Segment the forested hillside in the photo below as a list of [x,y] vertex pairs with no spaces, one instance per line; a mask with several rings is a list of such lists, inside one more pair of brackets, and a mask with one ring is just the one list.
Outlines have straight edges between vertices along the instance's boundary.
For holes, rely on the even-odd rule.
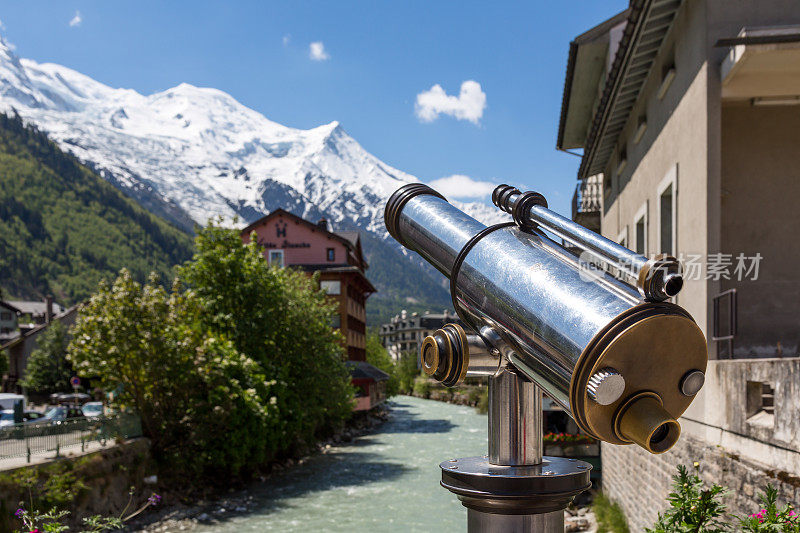
[[0,285],[7,296],[22,298],[39,298],[51,293],[60,302],[71,304],[88,297],[102,278],[112,279],[122,267],[128,268],[136,278],[144,279],[151,270],[167,278],[172,277],[172,267],[190,257],[193,242],[190,236],[153,215],[48,140],[46,135],[23,123],[19,117],[0,114]]

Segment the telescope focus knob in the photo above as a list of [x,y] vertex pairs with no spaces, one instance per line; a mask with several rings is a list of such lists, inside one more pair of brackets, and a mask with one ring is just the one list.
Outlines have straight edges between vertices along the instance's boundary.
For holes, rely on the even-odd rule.
[[590,399],[601,405],[609,405],[617,401],[623,394],[625,387],[625,381],[622,375],[616,370],[612,368],[604,368],[594,373],[588,381],[587,388],[587,392]]

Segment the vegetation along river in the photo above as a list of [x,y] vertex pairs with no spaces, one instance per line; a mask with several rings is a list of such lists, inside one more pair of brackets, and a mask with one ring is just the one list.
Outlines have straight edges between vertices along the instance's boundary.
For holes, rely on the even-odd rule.
[[439,485],[440,476],[439,463],[450,458],[485,454],[487,445],[487,418],[472,408],[404,396],[393,398],[390,419],[373,434],[362,437],[347,445],[335,447],[271,479],[270,483],[252,490],[256,505],[245,515],[234,516],[213,525],[201,526],[199,530],[210,533],[280,531],[284,532],[331,531],[365,532],[412,531],[463,531],[466,526],[466,510],[454,496]]

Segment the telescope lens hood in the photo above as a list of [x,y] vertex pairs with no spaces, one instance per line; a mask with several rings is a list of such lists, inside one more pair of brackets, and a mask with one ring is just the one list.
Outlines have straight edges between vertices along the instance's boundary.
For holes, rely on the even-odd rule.
[[432,195],[441,199],[447,201],[442,195],[427,185],[420,183],[411,183],[400,188],[392,194],[387,203],[385,208],[384,217],[385,226],[390,235],[396,240],[407,247],[408,245],[402,238],[399,231],[399,218],[403,208],[407,202],[416,196],[423,195]]

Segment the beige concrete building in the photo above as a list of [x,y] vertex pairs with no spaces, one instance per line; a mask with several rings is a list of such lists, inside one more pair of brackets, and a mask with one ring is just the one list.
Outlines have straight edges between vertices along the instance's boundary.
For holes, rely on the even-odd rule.
[[755,493],[769,481],[780,487],[782,499],[800,503],[800,268],[800,246],[794,241],[800,228],[800,212],[795,205],[800,189],[800,3],[796,0],[632,0],[628,9],[575,38],[570,47],[557,148],[583,151],[572,218],[647,256],[666,252],[684,260],[687,280],[676,302],[690,311],[707,337],[710,360],[705,388],[681,420],[683,436],[678,446],[663,456],[652,457],[633,447],[603,446],[605,492],[621,503],[635,532],[651,525],[664,502],[674,465],[701,461],[701,475],[730,486],[732,512],[752,512]]

